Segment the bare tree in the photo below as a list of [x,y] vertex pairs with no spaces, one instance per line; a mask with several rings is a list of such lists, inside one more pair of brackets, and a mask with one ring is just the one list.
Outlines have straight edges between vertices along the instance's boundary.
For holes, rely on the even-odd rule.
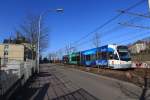
[[[24,35],[28,42],[31,44],[30,47],[32,51],[32,54],[35,50],[36,45],[37,47],[38,37],[38,32],[39,28],[38,26],[39,16],[33,15],[28,15],[26,18],[26,19],[23,24],[20,25],[20,30]],[[40,44],[40,52],[41,52],[45,49],[47,48],[48,44],[48,29],[45,25],[43,19],[41,22],[41,29]]]
[[68,55],[73,52],[76,52],[77,50],[77,48],[76,47],[71,45],[72,44],[70,44],[66,46],[65,51],[67,55]]
[[61,59],[63,55],[63,53],[62,49],[59,49],[58,51],[59,59]]
[[58,57],[58,56],[57,52],[52,52],[48,54],[48,56],[49,60],[53,61],[55,63]]
[[48,59],[51,61],[53,58],[53,54],[51,53],[48,54]]
[[72,52],[77,52],[77,48],[75,46],[71,48]]
[[65,52],[68,56],[70,53],[70,45],[66,45]]

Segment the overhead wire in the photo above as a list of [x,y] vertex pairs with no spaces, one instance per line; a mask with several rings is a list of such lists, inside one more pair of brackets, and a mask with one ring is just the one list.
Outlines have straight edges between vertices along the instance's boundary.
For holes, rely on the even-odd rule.
[[[101,25],[99,26],[95,29],[84,36],[82,37],[78,40],[72,43],[73,44],[75,44],[79,42],[80,41],[81,41],[86,38],[90,35],[96,32],[101,29],[105,26],[112,22],[118,18],[122,15],[123,15],[123,11],[122,13],[119,13],[108,20]],[[124,11],[128,11],[132,9],[145,2],[147,0],[140,0],[140,1],[129,7],[125,9],[124,10]]]
[[[101,25],[96,28],[95,29],[84,36],[70,44],[74,45],[80,42],[81,41],[82,41],[88,37],[92,34],[93,34],[99,30],[103,28],[107,25],[109,24],[118,18],[125,13],[121,12],[111,18]],[[140,1],[129,7],[125,9],[124,10],[124,11],[128,11],[132,9],[145,2],[147,0],[140,0]],[[83,44],[82,42],[80,45]],[[86,43],[85,41],[84,43]],[[90,40],[91,40],[91,39],[90,38]],[[89,40],[88,39],[88,41],[89,41]],[[78,46],[79,46],[79,45],[78,44]]]

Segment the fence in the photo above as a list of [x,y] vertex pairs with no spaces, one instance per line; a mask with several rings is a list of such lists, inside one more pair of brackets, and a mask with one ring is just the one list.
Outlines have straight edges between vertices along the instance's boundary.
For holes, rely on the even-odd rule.
[[[20,60],[10,59],[2,59],[1,57],[0,62],[0,97],[3,97],[5,94],[12,95],[10,94],[14,92],[18,85],[17,83],[19,82],[19,85],[23,85],[24,85],[24,84],[29,78],[35,70],[35,61],[31,60],[24,61]],[[10,93],[7,92],[12,92]],[[13,91],[10,91],[11,90]]]

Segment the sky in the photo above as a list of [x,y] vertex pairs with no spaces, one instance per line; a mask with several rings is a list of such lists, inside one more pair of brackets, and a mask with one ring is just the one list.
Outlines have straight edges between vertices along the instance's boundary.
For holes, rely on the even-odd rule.
[[[50,52],[54,52],[65,47],[67,45],[73,43],[73,42],[78,40],[98,27],[114,16],[118,14],[117,10],[122,9],[128,8],[130,6],[136,3],[141,0],[1,0],[0,7],[0,42],[2,42],[4,38],[8,38],[10,36],[14,36],[14,32],[17,27],[19,27],[19,25],[23,23],[27,15],[32,13],[38,15],[44,11],[50,9],[63,8],[64,12],[63,13],[59,13],[51,12],[46,16],[44,18],[45,23],[49,30],[49,36],[48,47],[44,52],[45,55],[49,53]],[[117,23],[122,22],[127,22],[148,26],[150,21],[150,19],[143,18],[125,14],[103,28],[97,31],[100,35],[100,45],[111,44],[115,43],[118,44],[127,44],[146,37],[150,35],[148,30],[134,28],[122,26]],[[90,40],[94,37],[94,33],[88,37],[80,41],[82,45],[78,45],[75,47],[79,50],[82,50],[89,49],[94,47],[93,42]],[[131,10],[133,12],[143,13],[147,13],[148,11],[148,6],[147,1],[136,7]]]

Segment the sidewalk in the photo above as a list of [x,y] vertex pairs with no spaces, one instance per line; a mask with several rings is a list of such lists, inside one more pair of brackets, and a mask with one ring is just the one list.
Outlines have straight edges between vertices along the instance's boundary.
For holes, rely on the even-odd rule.
[[39,75],[36,76],[29,80],[27,84],[21,89],[18,92],[14,94],[14,98],[10,98],[12,99],[19,100],[97,100],[97,98],[96,98],[83,89],[76,86],[61,73],[56,70],[51,66],[45,65],[41,65],[40,70],[40,71]]

